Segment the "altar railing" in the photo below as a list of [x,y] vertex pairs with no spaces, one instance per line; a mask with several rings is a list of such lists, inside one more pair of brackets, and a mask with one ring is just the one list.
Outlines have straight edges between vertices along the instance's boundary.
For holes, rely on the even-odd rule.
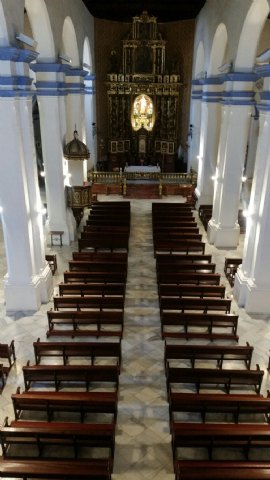
[[185,184],[196,185],[197,179],[197,172],[191,169],[189,173],[171,173],[149,172],[110,172],[88,171],[88,179],[90,183],[118,184],[119,185],[126,183],[128,181],[144,180],[151,181],[155,181],[165,185],[168,184]]

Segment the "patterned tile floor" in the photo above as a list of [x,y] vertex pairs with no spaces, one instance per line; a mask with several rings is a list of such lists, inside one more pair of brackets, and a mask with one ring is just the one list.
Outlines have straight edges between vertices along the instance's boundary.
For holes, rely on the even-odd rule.
[[[168,418],[168,406],[165,393],[165,379],[163,363],[163,343],[160,336],[159,312],[151,227],[151,200],[133,199],[131,203],[131,228],[129,262],[125,311],[125,320],[124,337],[122,343],[123,365],[120,377],[119,410],[117,426],[115,460],[113,479],[138,480],[170,480],[174,479]],[[14,338],[17,357],[16,365],[12,369],[0,399],[0,422],[6,417],[14,418],[10,395],[16,391],[17,385],[23,388],[22,367],[28,360],[34,361],[32,342],[39,337],[45,341],[47,326],[46,311],[53,306],[51,302],[42,306],[40,310],[32,315],[19,311],[14,317],[6,316],[3,291],[3,282],[0,286],[0,316],[1,342],[8,343]],[[251,317],[233,301],[233,310],[239,314],[239,344],[243,344],[247,341],[255,347],[252,364],[252,368],[258,363],[265,372],[262,394],[270,387],[269,375],[266,370],[270,343],[270,316],[259,315]],[[231,295],[231,289],[224,275],[223,269],[225,256],[242,256],[243,236],[241,236],[239,247],[234,250],[219,250],[207,244],[206,253],[211,253],[218,273],[222,275],[222,281],[226,286],[227,295]],[[75,241],[71,246],[48,248],[47,253],[57,253],[58,271],[54,278],[55,287],[63,279],[62,273],[66,268],[72,251],[78,249]],[[6,265],[2,233],[0,230],[0,279],[6,273]],[[169,197],[161,201],[175,202],[179,201],[179,197]],[[200,229],[206,242],[206,236],[203,227]],[[105,200],[109,197],[99,196],[99,200]],[[117,200],[117,195],[109,198]]]

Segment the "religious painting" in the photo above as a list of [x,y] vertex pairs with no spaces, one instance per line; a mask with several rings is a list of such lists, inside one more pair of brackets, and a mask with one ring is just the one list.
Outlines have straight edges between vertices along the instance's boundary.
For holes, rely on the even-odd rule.
[[124,151],[124,142],[122,141],[118,141],[118,152],[123,153]]
[[116,153],[117,151],[117,141],[111,141],[111,153]]
[[170,154],[174,154],[174,142],[168,142],[168,153]]

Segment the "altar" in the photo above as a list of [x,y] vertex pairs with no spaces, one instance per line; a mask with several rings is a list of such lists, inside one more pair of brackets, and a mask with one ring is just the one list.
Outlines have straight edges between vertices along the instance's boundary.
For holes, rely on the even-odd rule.
[[124,168],[124,172],[129,173],[160,173],[161,171],[160,166],[156,165],[152,166],[152,165],[147,166],[135,165],[129,165],[131,166],[127,166]]

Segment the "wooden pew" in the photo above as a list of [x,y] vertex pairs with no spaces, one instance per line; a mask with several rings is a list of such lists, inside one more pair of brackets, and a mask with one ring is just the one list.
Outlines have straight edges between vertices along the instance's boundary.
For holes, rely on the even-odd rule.
[[240,258],[225,258],[224,269],[225,274],[231,286],[233,287],[234,283],[235,275],[240,264],[241,266],[242,262],[242,259]]
[[[162,338],[183,338],[187,339],[194,338],[205,338],[210,340],[219,339],[238,340],[237,330],[238,324],[238,315],[233,314],[193,313],[184,313],[162,312],[161,317],[161,334]],[[197,327],[202,327],[204,331],[197,332]],[[224,333],[224,329],[230,329],[229,333]],[[222,329],[222,333],[216,332],[216,329]],[[196,327],[196,331],[192,331],[192,327]],[[184,327],[182,331],[180,331],[180,327]]]
[[176,203],[158,202],[153,202],[152,205],[152,212],[157,211],[157,212],[165,210],[172,210],[176,209],[176,210],[180,209],[187,210],[191,210],[191,207],[185,203],[178,202]]
[[238,461],[204,461],[195,460],[190,461],[184,460],[176,460],[175,468],[176,472],[175,480],[248,480],[270,480],[270,462]]
[[103,310],[117,310],[124,311],[124,297],[116,297],[112,296],[102,297],[89,297],[69,296],[65,297],[55,296],[53,298],[54,308],[55,310],[64,309],[74,309],[79,311],[83,309],[94,309],[102,311]]
[[89,413],[103,413],[112,416],[114,423],[116,423],[117,417],[117,392],[57,392],[53,391],[21,392],[19,386],[16,393],[11,395],[15,418],[17,420],[21,419],[24,412],[43,412],[46,416],[48,422],[53,420],[55,414],[65,412],[78,414],[81,422],[83,423],[88,412]]
[[0,358],[6,359],[8,361],[9,367],[10,369],[16,360],[16,358],[14,340],[12,340],[9,344],[4,343],[0,343]]
[[212,263],[212,255],[210,254],[201,254],[191,253],[187,255],[177,254],[174,255],[170,254],[157,254],[156,257],[156,263],[159,264],[163,264],[163,263],[167,264],[171,263],[175,264],[184,263],[189,263],[193,262],[200,263],[198,262],[205,263]]
[[78,295],[82,297],[87,296],[100,296],[104,297],[109,296],[119,296],[125,298],[125,293],[126,285],[125,283],[119,284],[114,283],[110,284],[106,283],[107,284],[97,284],[91,283],[93,284],[79,283],[75,284],[69,283],[61,283],[58,285],[59,291],[60,296],[70,295],[75,296],[73,295]]
[[259,394],[263,378],[264,371],[259,369],[259,365],[258,364],[256,370],[241,370],[227,369],[223,370],[219,369],[199,368],[186,368],[172,367],[168,366],[166,370],[167,384],[167,391],[169,392],[173,384],[194,384],[196,388],[196,392],[199,393],[202,386],[217,385],[223,385],[226,393],[230,393],[232,387],[238,386],[239,387],[254,387],[256,393]]
[[36,364],[40,364],[41,359],[44,357],[55,357],[53,356],[61,357],[64,365],[68,364],[70,357],[83,357],[85,358],[90,357],[91,361],[91,365],[95,365],[95,359],[106,358],[114,359],[118,362],[116,363],[120,372],[121,360],[121,342],[45,342],[41,342],[39,337],[33,344]]
[[210,297],[225,298],[225,286],[221,285],[197,285],[183,284],[179,285],[159,284],[158,289],[159,297],[174,297],[178,298],[187,297],[199,297],[201,298]]
[[36,383],[51,383],[57,392],[63,384],[67,384],[70,387],[78,386],[78,383],[85,385],[86,391],[89,390],[90,385],[98,383],[102,385],[109,383],[114,385],[114,390],[117,391],[119,381],[118,376],[119,374],[117,366],[91,365],[32,365],[31,367],[28,360],[27,365],[22,367],[24,379],[25,389],[27,391]]
[[[12,453],[12,446],[20,445],[24,453],[30,446],[30,452],[34,451],[32,446],[36,447],[37,458],[47,458],[43,454],[44,447],[49,446],[59,446],[72,448],[74,458],[80,458],[80,452],[82,447],[89,447],[110,450],[108,457],[113,463],[114,451],[115,423],[90,423],[60,422],[48,423],[50,422],[22,421],[12,421],[9,425],[7,417],[3,425],[0,429],[0,436],[3,458],[9,458],[16,457],[18,455]],[[65,452],[61,455],[61,449],[56,449],[56,454],[62,458],[69,458]]]
[[190,363],[192,368],[195,368],[197,360],[211,360],[215,361],[218,368],[222,369],[224,361],[239,361],[244,362],[247,369],[250,369],[253,351],[253,347],[247,342],[245,346],[235,345],[193,345],[173,344],[169,344],[165,340],[164,353],[164,359],[165,367],[170,365],[170,360],[188,360]]
[[102,272],[123,273],[127,274],[127,262],[119,263],[121,262],[99,262],[83,260],[69,260],[69,271],[81,271],[98,272]]
[[112,311],[93,311],[86,312],[76,311],[55,311],[51,310],[47,312],[49,329],[47,332],[47,337],[58,336],[65,336],[72,337],[87,336],[102,337],[106,336],[111,337],[113,336],[122,338],[123,334],[124,316],[124,312]]
[[195,220],[196,219],[174,220],[175,221],[169,220],[165,220],[167,219],[162,220],[158,219],[160,220],[152,220],[152,227],[154,231],[154,229],[163,228],[182,228],[180,229],[187,228],[197,228],[198,226]]
[[90,215],[86,221],[86,225],[93,226],[101,226],[105,225],[108,227],[112,226],[110,227],[120,226],[118,227],[125,226],[129,226],[130,224],[130,220],[126,218],[118,217],[111,218],[111,216],[106,217],[102,215],[102,216],[93,215],[93,216]]
[[154,257],[158,253],[164,252],[168,253],[172,253],[181,252],[187,254],[191,252],[198,252],[204,254],[205,252],[205,242],[197,240],[188,239],[186,240],[177,240],[179,241],[174,240],[170,241],[162,240],[156,241],[154,247]]
[[190,232],[187,230],[184,232],[172,232],[170,228],[168,232],[161,232],[160,229],[155,230],[157,231],[153,231],[153,237],[154,249],[156,243],[165,242],[163,241],[169,242],[186,241],[190,240],[195,241],[202,241],[202,234]]
[[169,392],[169,414],[171,422],[174,422],[175,413],[187,412],[200,414],[202,420],[205,424],[207,418],[207,414],[212,413],[232,414],[233,421],[238,424],[240,415],[262,415],[262,421],[265,422],[270,423],[270,399],[266,398],[261,395],[235,394],[225,394],[203,393],[196,394],[192,393]]
[[88,249],[94,250],[96,252],[100,250],[106,249],[111,252],[119,250],[124,250],[128,252],[129,240],[128,236],[126,234],[122,235],[116,235],[115,238],[111,236],[91,235],[91,238],[82,238],[78,239],[78,247],[79,251],[83,250]]
[[193,234],[199,234],[199,227],[195,226],[187,227],[170,227],[162,226],[163,225],[156,227],[154,225],[153,230],[153,237],[154,237],[159,234],[186,234],[184,233]]
[[110,226],[104,225],[85,225],[82,232],[81,233],[81,238],[88,238],[89,235],[107,235],[105,234],[112,235],[110,234],[117,235],[125,235],[129,236],[130,232],[130,226],[114,226],[108,225]]
[[64,283],[93,283],[110,284],[114,283],[121,284],[126,282],[126,272],[115,272],[117,273],[109,272],[105,272],[73,271],[65,271],[64,274]]
[[160,312],[174,310],[179,312],[184,312],[188,310],[198,310],[204,313],[208,313],[210,311],[220,311],[226,313],[230,313],[231,303],[231,299],[209,298],[190,298],[186,297],[182,298],[166,297],[160,297]]
[[201,284],[214,285],[219,285],[220,281],[220,274],[214,273],[213,274],[209,273],[203,273],[197,272],[193,273],[189,272],[181,273],[159,273],[158,280],[159,284],[169,284],[173,285],[188,284],[203,285]]
[[128,257],[126,252],[112,252],[114,253],[106,252],[79,252],[76,251],[72,252],[72,259],[75,260],[88,261],[92,261],[102,263],[106,263],[107,261],[111,262],[122,263],[127,263],[128,261]]
[[[157,268],[157,275],[159,275],[159,273],[174,273],[191,272],[214,273],[215,273],[216,265],[215,263],[207,263],[193,262],[187,263],[184,262],[180,263],[157,263],[156,270]],[[158,280],[159,282],[159,278],[158,276]]]
[[188,448],[202,447],[206,448],[211,461],[214,448],[242,448],[246,458],[248,461],[251,448],[270,448],[270,432],[269,425],[257,424],[223,424],[179,423],[173,422],[172,427],[172,440],[173,458],[177,460],[177,450],[180,448],[190,447]]
[[40,459],[34,460],[32,458],[24,459],[7,459],[0,456],[0,478],[19,478],[26,480],[34,478],[38,478],[46,480],[50,479],[77,480],[111,480],[111,471],[112,467],[110,459],[96,459],[92,458],[75,460],[76,459],[71,459],[60,460],[51,458],[47,460]]
[[57,259],[56,254],[46,254],[45,257],[45,259],[48,263],[52,272],[52,275],[54,275],[57,269]]

